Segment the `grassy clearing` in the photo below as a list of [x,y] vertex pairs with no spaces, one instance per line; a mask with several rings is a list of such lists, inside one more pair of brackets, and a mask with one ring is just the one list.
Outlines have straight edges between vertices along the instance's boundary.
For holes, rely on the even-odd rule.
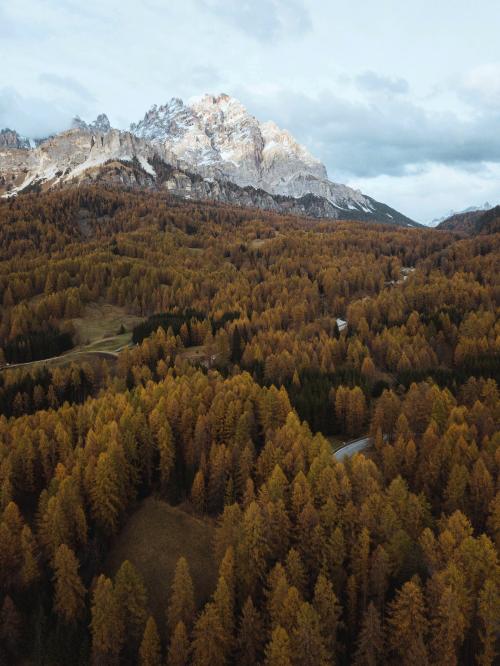
[[[92,364],[99,362],[103,359],[113,362],[113,354],[131,343],[133,327],[144,320],[140,317],[129,314],[122,308],[112,305],[102,303],[86,305],[83,316],[72,320],[75,331],[74,339],[75,345],[73,349],[54,358],[40,360],[22,364],[25,369],[47,366],[51,368],[64,366],[73,362],[80,363],[86,361]],[[118,334],[121,326],[125,329],[126,333]],[[12,367],[20,367],[16,365]]]
[[189,347],[183,350],[179,355],[190,361],[199,361],[207,359],[207,354],[205,346],[201,345],[197,346]]
[[197,601],[199,608],[209,597],[216,587],[217,569],[213,556],[214,525],[207,520],[198,518],[161,500],[151,497],[143,501],[138,509],[129,519],[117,539],[111,551],[106,564],[107,574],[114,575],[124,560],[132,562],[142,576],[148,591],[151,610],[155,615],[160,631],[165,627],[165,614],[176,563],[180,556],[184,556],[188,562],[192,577]]
[[94,303],[86,306],[82,317],[71,320],[75,329],[75,345],[88,345],[100,340],[111,338],[117,336],[122,325],[128,333],[144,318],[134,315],[128,314],[125,309],[117,306],[104,303]]
[[82,350],[93,351],[115,351],[127,345],[131,342],[132,336],[132,332],[127,332],[120,335],[116,335],[112,337],[98,340],[81,348]]

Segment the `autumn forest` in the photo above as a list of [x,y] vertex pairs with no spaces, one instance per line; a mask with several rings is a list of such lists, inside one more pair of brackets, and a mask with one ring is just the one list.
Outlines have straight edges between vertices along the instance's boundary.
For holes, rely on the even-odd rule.
[[[458,232],[367,223],[311,220],[224,205],[171,200],[164,194],[86,187],[22,195],[0,202],[0,664],[127,666],[345,666],[498,664],[500,630],[500,233],[467,235]],[[336,457],[335,452],[359,437],[364,443],[362,452]]]

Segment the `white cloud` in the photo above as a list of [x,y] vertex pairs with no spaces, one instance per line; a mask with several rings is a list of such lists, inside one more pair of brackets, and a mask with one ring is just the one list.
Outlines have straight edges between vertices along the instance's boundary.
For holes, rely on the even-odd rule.
[[369,92],[396,94],[405,94],[409,92],[409,85],[407,80],[399,77],[395,78],[384,76],[370,70],[368,70],[356,76],[356,83],[361,90]]
[[486,163],[472,170],[432,163],[407,169],[405,175],[399,176],[382,175],[371,178],[354,178],[349,180],[348,184],[369,193],[374,198],[404,212],[417,221],[428,224],[434,219],[448,214],[453,210],[462,210],[471,206],[481,206],[487,201],[493,205],[500,204],[500,163]]
[[246,34],[260,41],[282,38],[291,33],[295,35],[307,32],[311,27],[311,21],[304,3],[299,0],[237,0],[197,0],[199,7],[204,9]]
[[480,105],[487,105],[498,109],[500,102],[500,62],[494,63],[487,63],[471,69],[464,74],[461,84],[460,92],[467,101],[475,106]]
[[68,128],[75,112],[56,103],[37,97],[23,97],[13,88],[9,87],[0,89],[0,128],[9,127],[16,130],[22,135],[35,138],[41,138]]
[[425,104],[403,95],[385,95],[353,99],[339,91],[325,90],[314,96],[305,92],[298,93],[285,89],[269,90],[264,93],[248,92],[243,88],[239,91],[259,118],[271,118],[288,129],[325,162],[331,177],[338,179],[349,177],[372,177],[382,174],[395,176],[408,175],[408,166],[433,162],[458,166],[477,165],[487,161],[500,162],[500,110],[486,109],[465,119],[453,109],[444,111],[427,108]]
[[63,76],[53,73],[42,73],[39,77],[40,82],[43,84],[48,84],[56,89],[61,90],[65,93],[69,93],[87,102],[91,102],[95,101],[95,97],[88,91],[86,87],[81,84],[75,79],[69,76]]

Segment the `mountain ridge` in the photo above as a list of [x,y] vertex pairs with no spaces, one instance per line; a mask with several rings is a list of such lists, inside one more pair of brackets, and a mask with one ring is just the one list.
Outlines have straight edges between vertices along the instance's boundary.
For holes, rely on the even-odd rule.
[[493,233],[500,230],[500,206],[490,206],[488,203],[489,208],[476,209],[468,210],[461,213],[457,213],[447,218],[436,227],[437,230],[451,231],[471,236],[481,234]]
[[489,202],[485,202],[482,206],[470,206],[462,210],[457,211],[455,210],[450,211],[449,214],[443,216],[438,218],[434,219],[427,225],[432,228],[437,228],[442,224],[458,216],[479,213],[477,214],[483,213],[490,210],[494,207]]
[[[9,134],[0,145],[0,196],[13,196],[29,188],[47,189],[81,182],[96,178],[102,181],[105,175],[95,173],[111,160],[119,163],[119,175],[108,168],[104,170],[116,185],[136,187],[143,181],[147,187],[166,189],[177,196],[188,198],[198,197],[282,211],[291,209],[314,218],[354,219],[412,226],[421,226],[397,211],[354,189],[328,180],[326,168],[286,130],[282,130],[272,121],[261,122],[247,112],[242,103],[224,94],[217,96],[206,95],[189,105],[174,97],[167,105],[152,107],[138,123],[132,124],[129,132],[113,128],[105,114],[101,114],[92,122],[88,123],[76,116],[70,129],[36,143],[22,143],[16,133]],[[151,165],[154,158],[172,167],[171,178],[162,180]],[[133,170],[125,168],[125,162],[138,162]],[[145,173],[138,177],[138,168]]]

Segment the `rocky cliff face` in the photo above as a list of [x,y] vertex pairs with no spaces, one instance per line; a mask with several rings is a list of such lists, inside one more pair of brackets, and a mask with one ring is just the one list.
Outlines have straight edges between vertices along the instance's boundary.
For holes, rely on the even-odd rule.
[[[325,167],[291,136],[286,130],[282,130],[273,122],[260,123],[257,119],[250,115],[241,103],[227,95],[216,96],[207,95],[187,106],[180,99],[174,98],[167,105],[152,108],[139,123],[130,125],[132,133],[157,145],[163,146],[172,151],[183,165],[204,176],[226,177],[240,186],[261,187],[274,194],[295,195],[287,191],[287,184],[299,175],[322,179],[327,177]],[[297,181],[293,187],[296,193],[299,188]]]
[[153,107],[128,133],[111,128],[107,115],[101,114],[91,124],[75,117],[71,129],[36,144],[24,144],[5,130],[0,145],[0,195],[12,196],[28,189],[53,187],[97,180],[127,187],[150,187],[165,189],[176,196],[220,201],[318,217],[370,220],[416,227],[414,222],[390,208],[351,188],[328,181],[325,167],[289,134],[272,122],[261,123],[248,113],[241,103],[226,95],[203,97],[189,105],[176,98],[163,107]]
[[26,138],[19,135],[16,131],[7,128],[0,130],[0,149],[4,148],[23,149],[28,149],[32,146],[30,140]]
[[[103,133],[96,130],[95,126],[91,129],[87,126],[66,131],[44,141],[37,148],[30,150],[15,150],[10,148],[0,149],[0,176],[3,180],[4,195],[13,195],[29,188],[38,187],[47,188],[70,182],[78,182],[86,171],[98,169],[111,160],[129,161],[136,159],[146,172],[151,170],[148,159],[158,154],[158,149],[129,133],[111,129]],[[164,153],[161,157],[168,158]]]
[[[173,196],[185,199],[215,201],[245,207],[254,207],[279,213],[300,215],[304,217],[338,219],[347,217],[325,199],[311,194],[298,198],[274,195],[252,186],[241,187],[230,181],[202,177],[166,163],[156,156],[147,163],[147,170],[137,158],[131,161],[121,160],[110,160],[98,167],[85,169],[78,178],[78,183],[91,184],[102,184],[126,187],[166,191]],[[357,216],[353,219],[370,219]]]

